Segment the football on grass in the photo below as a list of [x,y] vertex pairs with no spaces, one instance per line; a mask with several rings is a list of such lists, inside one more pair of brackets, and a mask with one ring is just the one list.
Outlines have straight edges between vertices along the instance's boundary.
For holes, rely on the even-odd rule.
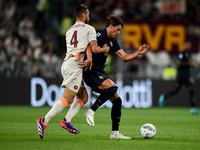
[[154,137],[156,134],[156,129],[154,125],[150,123],[147,123],[143,125],[142,126],[140,129],[140,133],[142,137],[146,139],[150,139]]

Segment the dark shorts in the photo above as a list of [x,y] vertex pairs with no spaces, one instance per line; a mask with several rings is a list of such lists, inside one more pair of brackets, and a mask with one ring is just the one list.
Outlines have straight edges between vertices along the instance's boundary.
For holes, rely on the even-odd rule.
[[191,75],[188,74],[178,73],[177,76],[175,83],[175,87],[179,87],[183,85],[185,85],[187,87],[194,86],[194,80],[191,76]]
[[84,81],[88,86],[92,88],[92,91],[94,91],[98,93],[101,93],[102,91],[98,89],[98,86],[102,84],[102,81],[103,83],[106,79],[110,79],[109,78],[106,74],[105,71],[101,70],[99,70],[92,68],[92,70],[83,71],[83,77]]

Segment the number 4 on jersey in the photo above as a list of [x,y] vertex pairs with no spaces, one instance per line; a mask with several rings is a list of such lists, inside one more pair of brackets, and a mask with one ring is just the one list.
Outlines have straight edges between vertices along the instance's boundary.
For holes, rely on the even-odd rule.
[[74,32],[71,39],[70,44],[75,46],[73,47],[76,48],[78,43],[77,36],[77,30],[75,31]]

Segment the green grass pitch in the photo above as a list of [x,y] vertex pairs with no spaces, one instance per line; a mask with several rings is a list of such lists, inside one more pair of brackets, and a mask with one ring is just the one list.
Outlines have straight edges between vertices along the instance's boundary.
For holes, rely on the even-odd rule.
[[[28,106],[0,106],[0,150],[59,150],[63,149],[70,150],[108,150],[158,150],[195,150],[200,149],[200,115],[189,115],[189,108],[179,108],[175,107],[169,108],[160,108],[156,107],[145,109],[138,109],[134,108],[128,109],[122,109],[122,116],[120,126],[120,132],[125,135],[132,137],[134,139],[128,140],[123,140],[109,139],[111,132],[111,128],[110,109],[106,108],[98,109],[95,115],[95,126],[91,127],[87,124],[84,115],[84,113],[87,108],[83,108],[72,120],[73,125],[81,132],[77,135],[72,134],[65,130],[60,128],[59,124],[66,114],[69,108],[67,108],[49,122],[48,127],[45,131],[44,140],[39,139],[37,131],[36,120],[38,117],[42,117],[51,109],[48,106],[36,108]],[[156,136],[152,139],[143,139],[140,134],[139,129],[145,123],[151,123],[155,125],[157,131]]]

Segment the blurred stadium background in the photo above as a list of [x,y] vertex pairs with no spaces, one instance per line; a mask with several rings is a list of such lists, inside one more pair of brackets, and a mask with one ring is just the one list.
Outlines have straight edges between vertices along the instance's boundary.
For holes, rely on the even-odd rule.
[[[192,40],[192,57],[196,68],[191,71],[196,83],[197,90],[200,85],[200,12],[200,0],[0,0],[0,88],[2,99],[11,99],[6,101],[1,100],[1,104],[30,104],[31,90],[30,83],[32,78],[37,77],[41,78],[53,84],[54,80],[58,85],[63,81],[59,70],[66,51],[65,42],[65,33],[69,26],[73,24],[75,20],[73,13],[74,7],[79,4],[85,4],[89,7],[90,13],[90,24],[97,29],[105,28],[105,23],[106,17],[110,14],[114,14],[120,16],[123,20],[125,24],[121,34],[117,38],[122,48],[127,54],[136,51],[143,43],[150,45],[150,50],[145,54],[127,63],[123,62],[113,54],[110,54],[107,60],[107,66],[105,70],[114,81],[121,79],[124,84],[131,84],[135,79],[139,81],[149,79],[152,83],[152,99],[157,101],[159,94],[171,88],[177,72],[176,68],[177,54],[183,50],[183,44],[186,39]],[[184,92],[179,98],[175,97],[171,105],[181,106],[179,100],[188,96]],[[153,106],[156,106],[157,102],[152,102]],[[196,89],[197,99],[199,94]],[[199,101],[196,105],[200,106]],[[16,92],[12,95],[10,92]],[[40,97],[40,94],[34,97]],[[52,94],[54,98],[55,99],[55,94]],[[25,89],[29,90],[27,93]]]

